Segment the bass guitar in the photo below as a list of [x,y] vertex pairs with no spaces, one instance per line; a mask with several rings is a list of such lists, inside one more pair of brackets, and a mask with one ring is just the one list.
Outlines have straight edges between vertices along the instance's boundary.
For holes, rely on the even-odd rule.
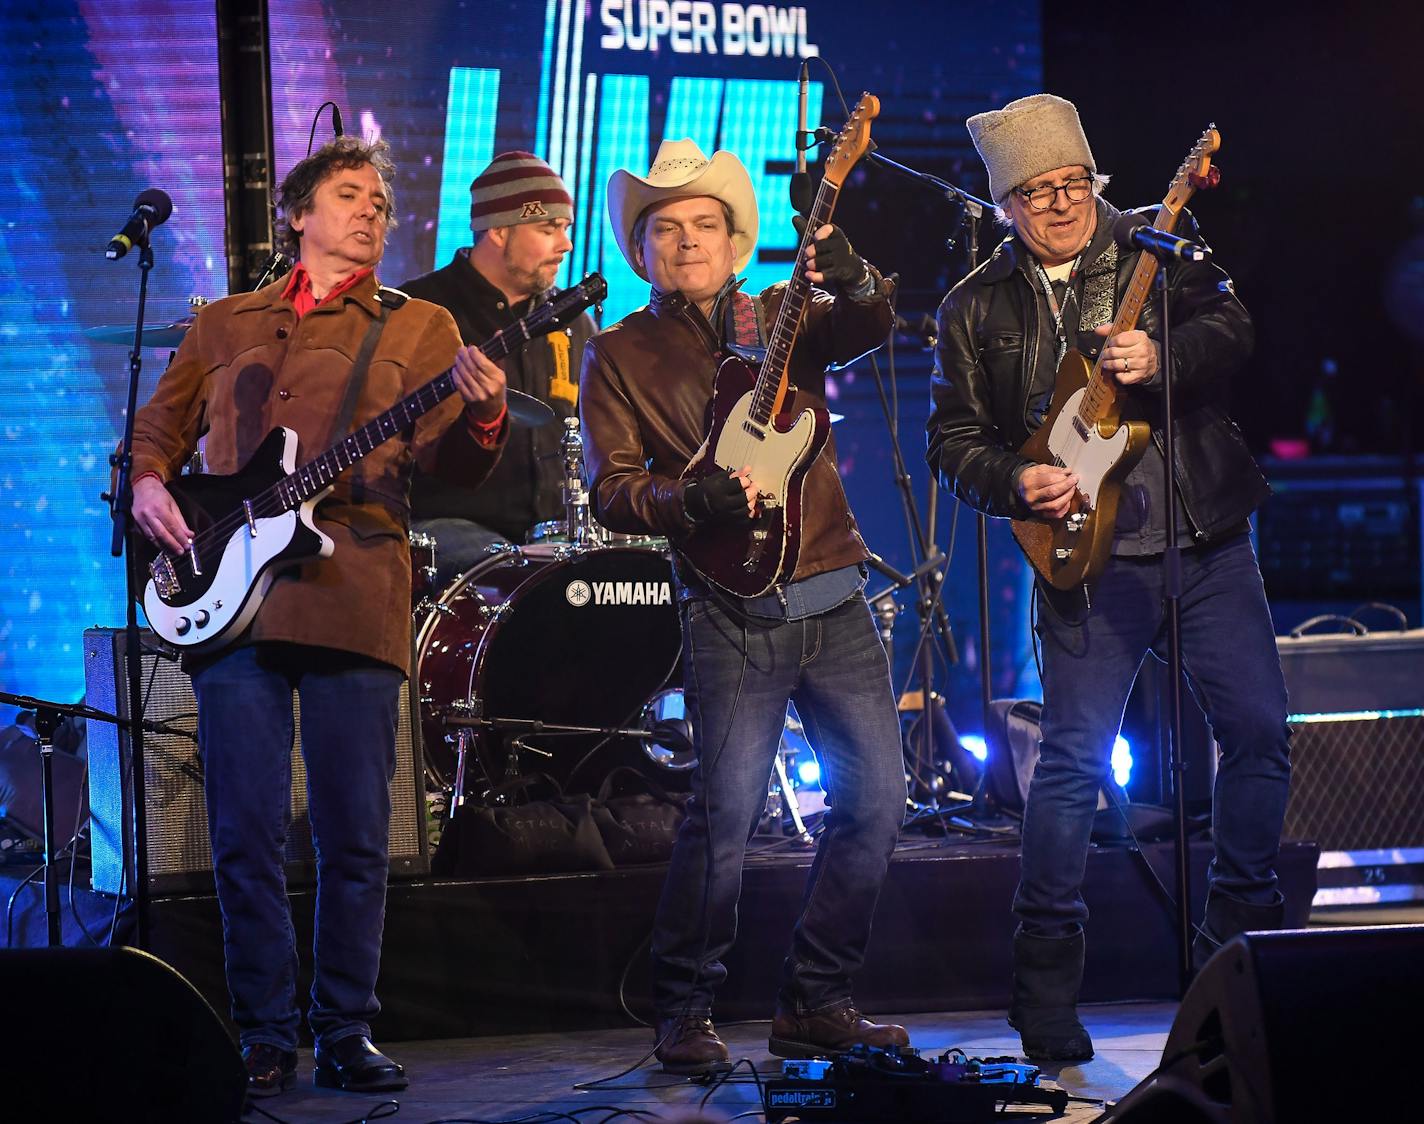
[[[1094,363],[1077,350],[1069,349],[1059,365],[1050,407],[1043,423],[1019,451],[1033,462],[1066,468],[1078,475],[1079,481],[1067,514],[1063,518],[1014,520],[1011,531],[1031,565],[1053,587],[1066,590],[1093,580],[1108,563],[1122,481],[1141,457],[1151,436],[1146,422],[1120,423],[1122,389],[1104,368],[1101,356]],[[1155,229],[1171,232],[1183,207],[1197,189],[1215,186],[1221,174],[1210,162],[1221,143],[1216,127],[1209,125],[1180,166],[1157,215]],[[1111,328],[1110,337],[1135,328],[1160,266],[1156,256],[1141,254]]]
[[869,147],[870,121],[879,114],[879,99],[864,93],[831,151],[798,251],[797,264],[785,293],[761,363],[733,355],[722,361],[715,380],[707,435],[682,476],[694,480],[725,470],[738,471],[747,466],[758,488],[756,514],[749,522],[702,524],[678,547],[702,579],[742,598],[761,595],[794,573],[800,549],[802,484],[806,472],[825,446],[830,426],[829,412],[823,407],[795,409],[795,390],[789,385],[788,362],[802,324],[811,289],[802,265],[806,249],[816,230],[829,222],[847,174]]
[[[182,476],[166,485],[195,536],[182,554],[152,548],[144,560],[150,575],[142,593],[142,606],[153,631],[171,644],[188,651],[215,651],[235,639],[252,620],[279,570],[333,553],[334,543],[315,523],[314,512],[338,476],[456,392],[452,371],[447,370],[297,469],[298,434],[292,429],[278,426],[268,434],[242,469],[232,475],[200,474]],[[595,272],[496,334],[478,348],[494,362],[529,341],[573,322],[585,309],[603,300],[608,290],[604,279]]]

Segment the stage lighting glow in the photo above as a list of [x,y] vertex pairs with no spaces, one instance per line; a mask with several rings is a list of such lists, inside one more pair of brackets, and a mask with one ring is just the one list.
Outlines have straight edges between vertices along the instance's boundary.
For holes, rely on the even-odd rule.
[[820,769],[818,761],[813,757],[799,762],[796,769],[798,778],[801,784],[805,786],[814,786],[819,784],[820,778]]
[[1126,787],[1129,781],[1133,764],[1133,759],[1130,743],[1120,734],[1115,738],[1111,759],[1111,766],[1115,780],[1119,786]]
[[959,741],[964,749],[981,762],[987,761],[987,747],[984,737],[978,734],[960,735]]

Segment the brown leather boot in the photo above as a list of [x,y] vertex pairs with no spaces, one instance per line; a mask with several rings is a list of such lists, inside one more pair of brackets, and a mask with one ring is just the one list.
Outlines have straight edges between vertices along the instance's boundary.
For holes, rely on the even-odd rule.
[[847,1000],[832,1007],[805,1014],[798,1014],[779,1005],[774,1017],[768,1047],[772,1054],[784,1058],[801,1059],[848,1051],[859,1044],[879,1048],[909,1046],[909,1035],[904,1027],[892,1024],[878,1024],[862,1016],[852,1001]]
[[710,1017],[688,1015],[658,1020],[655,1029],[658,1043],[655,1054],[664,1071],[675,1075],[696,1076],[725,1072],[731,1069],[728,1049],[717,1034]]

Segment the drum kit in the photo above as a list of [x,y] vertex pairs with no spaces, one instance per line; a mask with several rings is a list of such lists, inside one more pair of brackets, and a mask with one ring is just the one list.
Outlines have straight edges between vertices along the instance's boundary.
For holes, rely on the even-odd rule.
[[[687,791],[696,759],[682,692],[681,631],[668,543],[662,538],[616,534],[599,525],[590,513],[579,418],[565,418],[562,440],[564,518],[536,524],[523,545],[496,544],[483,559],[432,598],[421,583],[435,571],[434,545],[427,536],[412,536],[418,686],[427,773],[432,783],[450,793],[450,809],[532,773],[551,777],[564,792],[594,792],[616,770],[631,768],[670,791]],[[809,840],[797,798],[797,763],[814,759],[792,714],[769,786],[767,816]]]
[[[550,776],[565,792],[594,792],[614,770],[629,766],[671,791],[687,791],[696,757],[683,701],[680,626],[668,542],[659,537],[618,534],[599,525],[590,511],[578,417],[562,422],[563,518],[536,523],[524,544],[497,544],[475,566],[440,589],[434,537],[418,532],[409,533],[418,694],[426,773],[431,783],[449,794],[449,810],[528,773]],[[792,711],[771,779],[766,813],[796,835],[807,835],[797,800],[798,766],[814,759]],[[507,392],[512,422],[526,427],[553,424],[556,415],[544,402],[511,389]],[[141,329],[144,347],[178,348],[204,299],[191,299],[194,315]],[[83,332],[94,343],[133,344],[133,328],[101,326]]]

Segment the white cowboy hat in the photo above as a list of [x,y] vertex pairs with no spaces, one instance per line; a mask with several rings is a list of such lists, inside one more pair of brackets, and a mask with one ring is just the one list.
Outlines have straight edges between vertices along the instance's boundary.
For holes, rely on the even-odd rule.
[[709,160],[691,138],[663,141],[646,178],[621,169],[614,172],[608,183],[608,211],[615,237],[626,260],[638,275],[648,281],[647,271],[639,265],[632,241],[632,231],[638,216],[653,205],[671,199],[706,196],[720,200],[730,207],[736,232],[730,236],[737,253],[733,271],[740,273],[751,259],[758,238],[759,218],[754,189],[744,166],[734,154],[719,149]]

